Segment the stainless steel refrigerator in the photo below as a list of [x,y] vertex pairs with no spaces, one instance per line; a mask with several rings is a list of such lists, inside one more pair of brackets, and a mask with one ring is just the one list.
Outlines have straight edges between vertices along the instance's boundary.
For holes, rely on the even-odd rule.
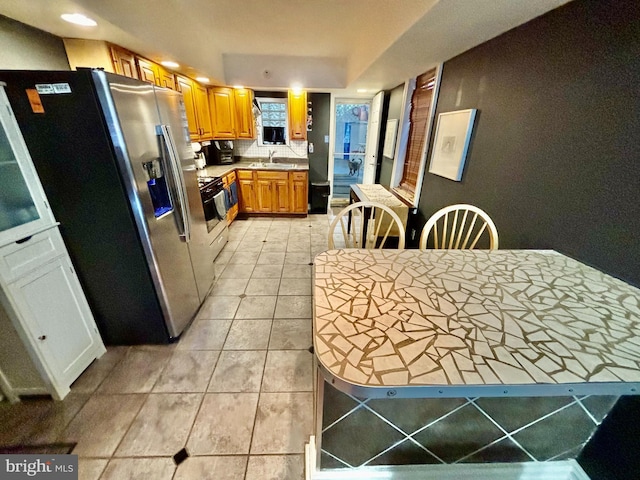
[[212,243],[207,232],[181,94],[136,80],[95,70],[72,72],[30,71],[1,71],[0,77],[7,85],[7,94],[64,238],[104,340],[108,344],[166,343],[179,336],[193,318],[209,290],[214,279]]

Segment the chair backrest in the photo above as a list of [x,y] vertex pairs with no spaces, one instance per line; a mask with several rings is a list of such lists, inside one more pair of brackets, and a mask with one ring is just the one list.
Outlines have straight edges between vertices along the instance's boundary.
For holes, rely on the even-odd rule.
[[426,249],[429,238],[433,238],[433,249],[474,249],[483,236],[488,236],[489,249],[498,249],[498,234],[495,225],[486,212],[472,205],[462,204],[457,204],[443,208],[432,215],[426,223],[421,234],[419,248]]
[[383,248],[389,237],[398,237],[398,249],[403,249],[405,244],[405,227],[399,216],[389,207],[379,203],[366,201],[368,202],[358,202],[351,204],[339,212],[330,224],[328,236],[328,243],[329,249],[335,248],[336,225],[340,224],[340,231],[346,248],[364,248],[368,249]]

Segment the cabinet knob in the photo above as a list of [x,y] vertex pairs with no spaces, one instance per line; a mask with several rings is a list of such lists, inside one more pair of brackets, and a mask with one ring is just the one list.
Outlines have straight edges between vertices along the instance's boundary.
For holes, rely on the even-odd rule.
[[47,338],[46,335],[41,335],[43,336],[39,336],[38,339],[42,341],[43,341]]

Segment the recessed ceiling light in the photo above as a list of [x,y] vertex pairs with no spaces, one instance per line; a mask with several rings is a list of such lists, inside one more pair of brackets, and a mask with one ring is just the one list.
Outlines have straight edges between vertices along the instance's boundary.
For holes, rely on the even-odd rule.
[[178,68],[180,65],[178,63],[171,61],[162,61],[161,64],[166,67],[171,68]]
[[200,82],[207,83],[211,80],[207,77],[196,77],[196,80]]
[[82,14],[78,13],[74,13],[72,14],[61,14],[61,18],[66,21],[77,25],[86,26],[96,26],[97,22],[89,18]]

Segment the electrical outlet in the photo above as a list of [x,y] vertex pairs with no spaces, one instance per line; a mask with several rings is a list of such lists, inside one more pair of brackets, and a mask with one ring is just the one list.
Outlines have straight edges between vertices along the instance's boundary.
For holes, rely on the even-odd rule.
[[312,154],[313,152],[314,154],[314,144],[310,142],[308,144],[308,153]]
[[411,240],[413,241],[415,239],[416,233],[416,229],[411,229]]

